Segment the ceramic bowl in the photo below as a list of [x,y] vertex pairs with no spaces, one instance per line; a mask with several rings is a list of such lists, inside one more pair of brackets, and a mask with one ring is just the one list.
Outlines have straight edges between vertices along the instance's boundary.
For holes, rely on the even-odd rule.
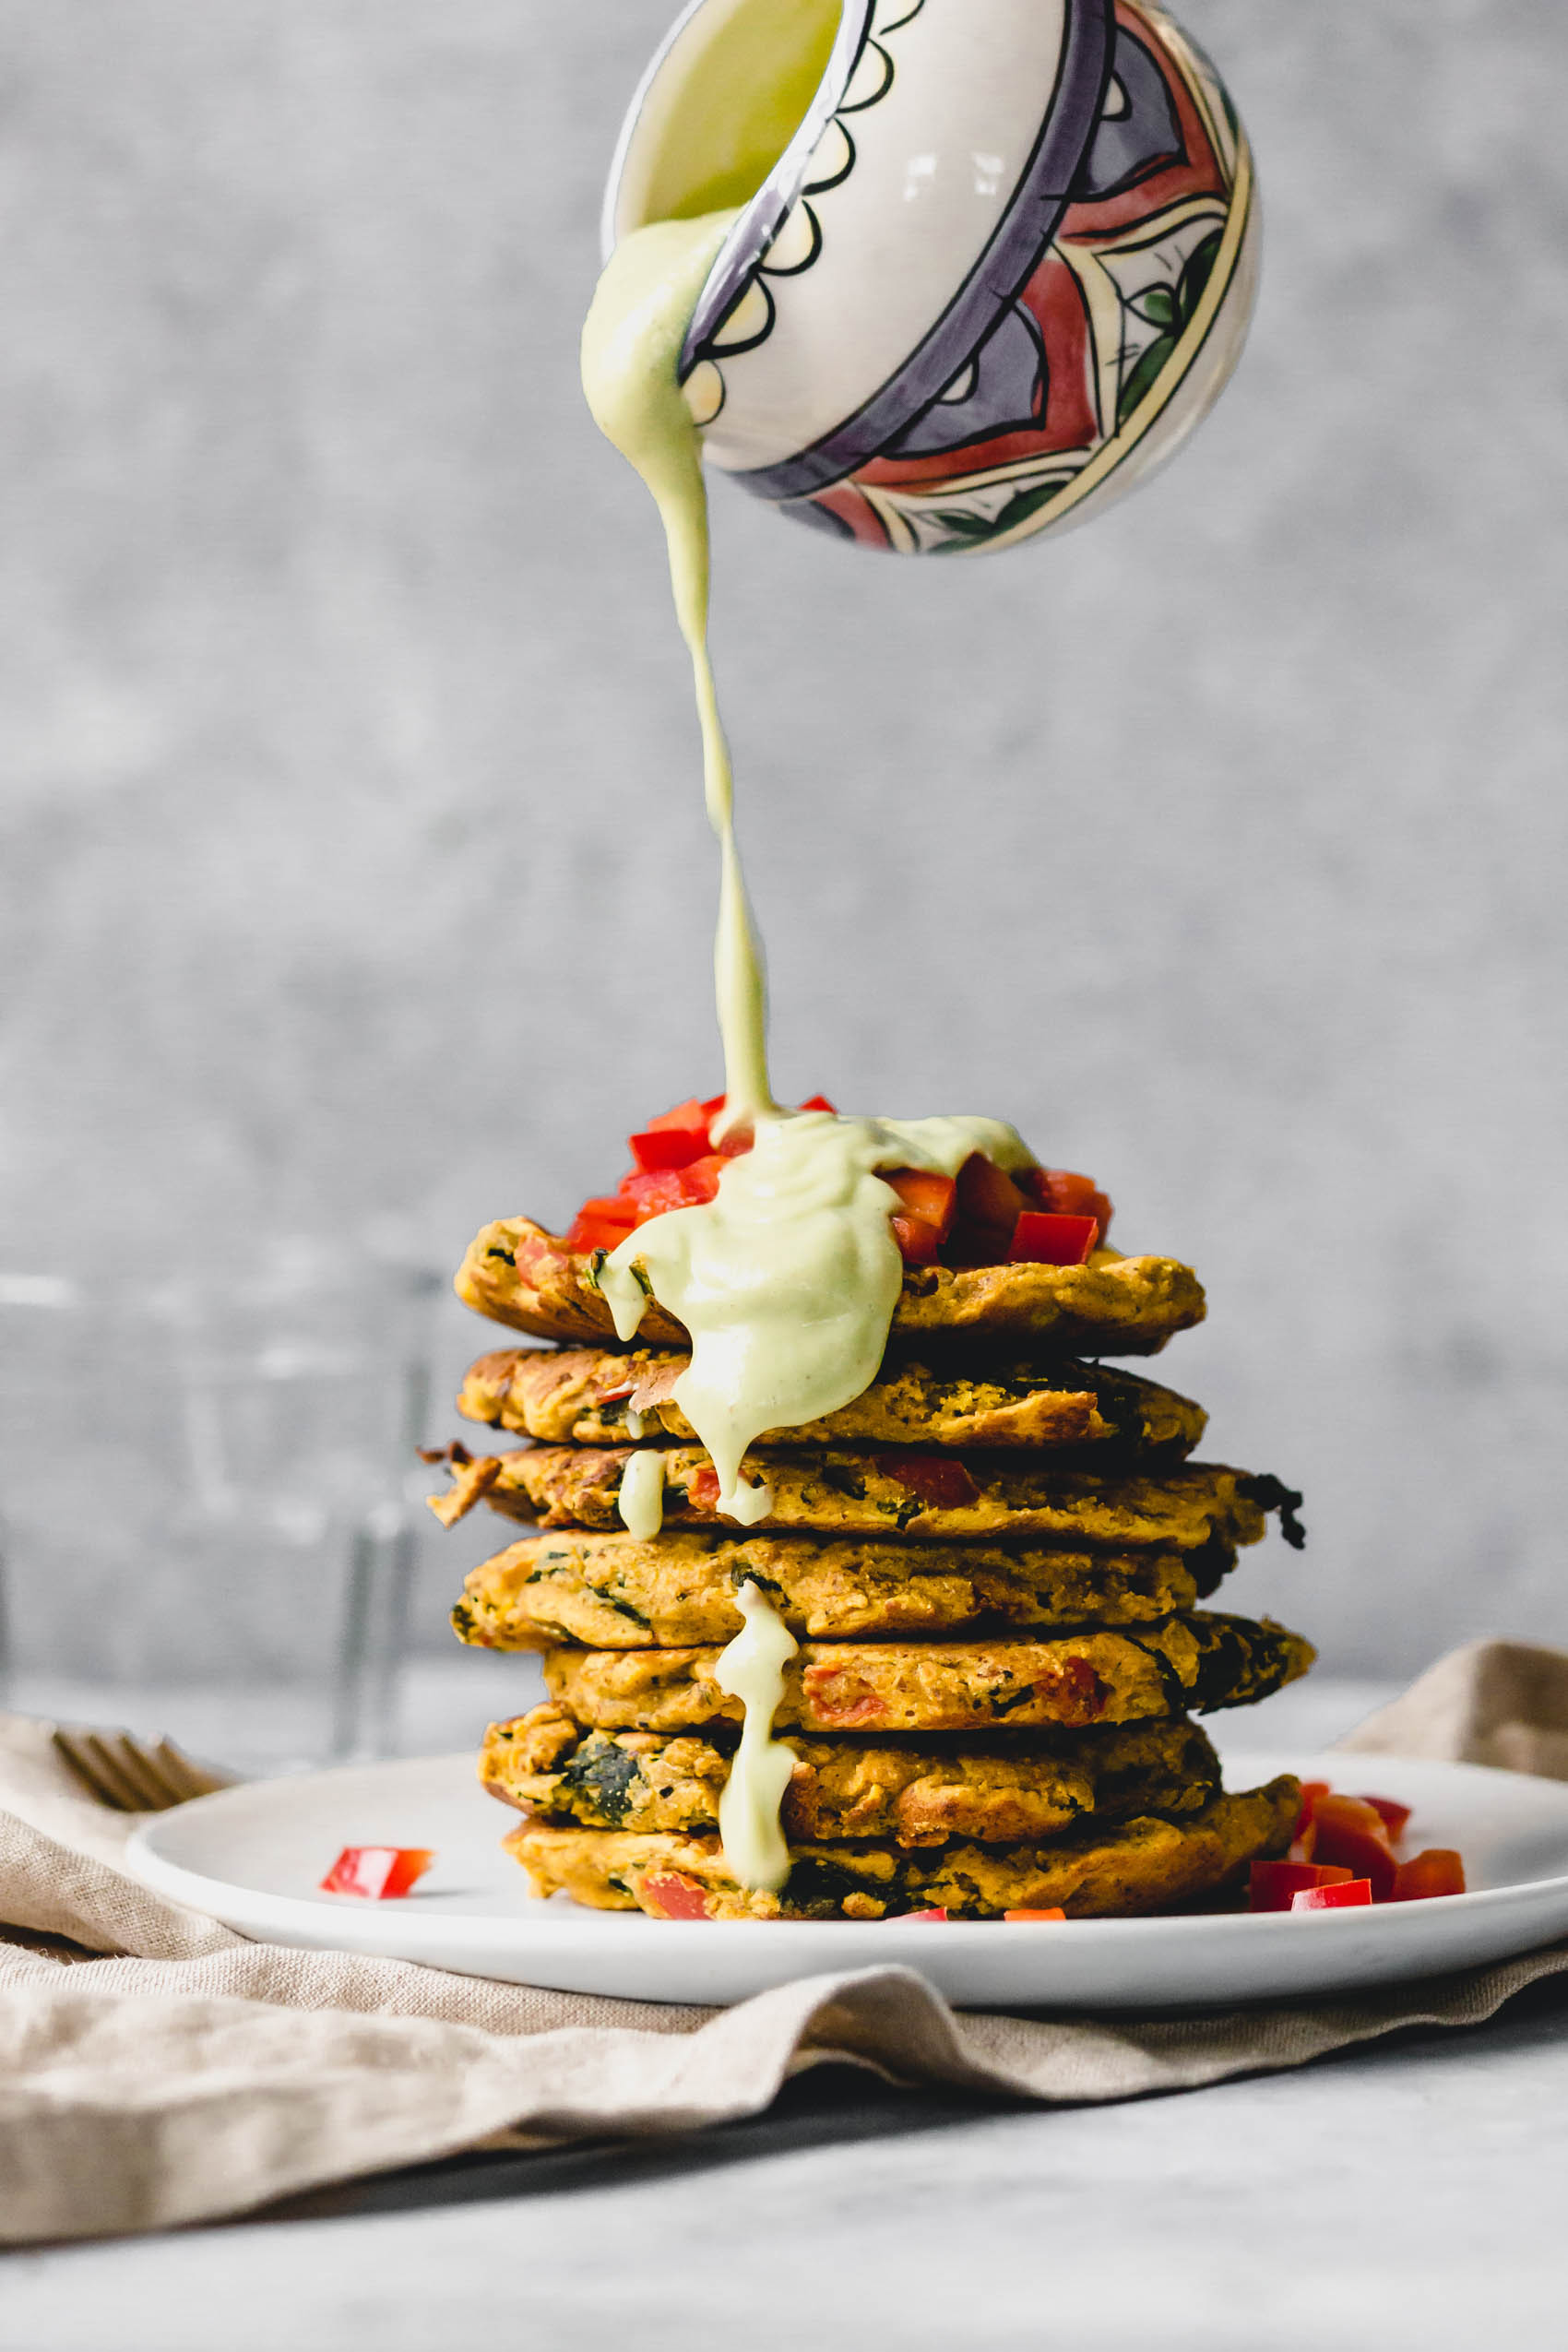
[[711,464],[799,520],[863,545],[908,553],[980,552],[1076,524],[1108,506],[1170,457],[1217,399],[1240,357],[1256,293],[1259,225],[1251,149],[1216,69],[1164,10],[1146,0],[691,0],[647,69],[625,119],[605,196],[603,246],[649,220],[742,207],[693,317],[681,368]]

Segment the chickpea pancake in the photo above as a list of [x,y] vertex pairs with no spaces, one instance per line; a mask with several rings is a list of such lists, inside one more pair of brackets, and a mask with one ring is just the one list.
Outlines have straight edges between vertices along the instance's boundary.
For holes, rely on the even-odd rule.
[[[802,1644],[782,1668],[783,1695],[774,1718],[777,1728],[898,1735],[1041,1728],[1077,1729],[1249,1705],[1305,1673],[1315,1654],[1305,1640],[1272,1623],[1200,1612],[1139,1633],[1087,1632],[1049,1640]],[[542,1670],[549,1697],[585,1728],[669,1731],[743,1720],[742,1702],[719,1686],[719,1648],[598,1651],[564,1647],[545,1652]]]
[[949,1635],[990,1629],[1142,1624],[1190,1610],[1216,1588],[1235,1554],[1229,1550],[1182,1555],[1170,1550],[1122,1554],[972,1545],[909,1544],[671,1531],[649,1539],[569,1530],[521,1540],[472,1569],[452,1616],[454,1630],[469,1645],[504,1650],[536,1650],[569,1644],[612,1649],[725,1644],[742,1629],[737,1590],[748,1580],[761,1587],[795,1637],[826,1640],[892,1635]]
[[525,1822],[503,1841],[541,1897],[562,1890],[590,1908],[645,1910],[654,1916],[723,1918],[880,1918],[940,1906],[955,1918],[996,1918],[1009,1909],[1062,1907],[1070,1917],[1134,1917],[1222,1891],[1254,1859],[1281,1855],[1289,1844],[1301,1802],[1301,1783],[1285,1776],[1258,1789],[1219,1796],[1199,1812],[1172,1822],[1146,1814],[1108,1830],[1087,1826],[1051,1843],[999,1846],[956,1843],[927,1852],[881,1845],[791,1843],[790,1875],[780,1895],[746,1891],[728,1869],[716,1836],[599,1830]]
[[[1199,1811],[1220,1791],[1220,1766],[1212,1745],[1198,1726],[1183,1721],[1079,1734],[1051,1746],[997,1739],[945,1747],[788,1738],[797,1762],[783,1800],[782,1823],[790,1842],[871,1838],[915,1848],[963,1838],[1010,1845],[1052,1835],[1091,1813],[1102,1822],[1151,1812],[1169,1816]],[[479,1778],[491,1794],[532,1816],[594,1828],[706,1835],[718,1831],[719,1800],[731,1769],[732,1745],[692,1735],[584,1731],[561,1709],[547,1703],[515,1721],[491,1725],[481,1752]]]
[[[1013,1542],[1019,1539],[1127,1549],[1199,1550],[1212,1544],[1248,1545],[1263,1538],[1269,1511],[1279,1510],[1288,1540],[1299,1540],[1294,1495],[1278,1482],[1220,1465],[1180,1464],[1150,1474],[1098,1474],[1019,1462],[1016,1457],[921,1454],[911,1448],[878,1453],[819,1448],[789,1454],[755,1448],[746,1456],[750,1475],[766,1479],[773,1502],[761,1526],[812,1534]],[[619,1527],[622,1481],[638,1449],[533,1446],[475,1460],[462,1448],[449,1449],[452,1488],[431,1501],[435,1515],[450,1526],[482,1499],[499,1514],[547,1527],[576,1526],[610,1531]],[[718,1478],[701,1448],[667,1444],[661,1448],[663,1524],[682,1527],[720,1525]]]
[[[1047,1347],[1051,1352],[1148,1355],[1205,1318],[1204,1292],[1194,1272],[1177,1262],[1158,1256],[1127,1257],[1100,1247],[1081,1265],[1012,1264],[956,1269],[939,1265],[907,1266],[893,1326],[897,1334],[962,1332]],[[602,1252],[581,1254],[527,1218],[508,1218],[486,1226],[470,1245],[454,1284],[460,1298],[478,1313],[536,1336],[571,1342],[614,1342],[614,1324],[595,1277]],[[650,1299],[641,1326],[641,1339],[653,1346],[684,1347],[688,1334],[673,1316]]]
[[[1049,1372],[1010,1362],[961,1372],[914,1360],[887,1359],[873,1386],[842,1409],[801,1426],[765,1432],[759,1443],[778,1445],[829,1443],[1044,1448],[1105,1447],[1185,1456],[1202,1438],[1207,1417],[1200,1407],[1153,1382],[1072,1361]],[[471,1367],[458,1394],[457,1409],[466,1419],[550,1443],[611,1446],[648,1436],[695,1441],[696,1433],[672,1395],[690,1357],[663,1350],[513,1350],[487,1354]]]

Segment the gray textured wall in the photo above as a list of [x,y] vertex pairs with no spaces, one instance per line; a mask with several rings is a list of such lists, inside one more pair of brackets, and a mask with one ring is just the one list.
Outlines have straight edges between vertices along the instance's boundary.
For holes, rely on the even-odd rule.
[[[1049,1157],[1097,1170],[1122,1204],[1121,1239],[1192,1256],[1211,1285],[1212,1323],[1166,1361],[1216,1408],[1215,1448],[1306,1484],[1315,1538],[1303,1569],[1278,1551],[1237,1591],[1311,1626],[1339,1666],[1416,1665],[1443,1642],[1489,1629],[1568,1640],[1560,1495],[1568,1318],[1562,1039],[1565,530],[1568,520],[1568,11],[1554,0],[1187,0],[1186,16],[1229,71],[1261,151],[1271,239],[1254,345],[1224,407],[1169,476],[1075,540],[985,562],[922,567],[853,556],[728,496],[719,504],[718,655],[742,780],[744,837],[771,949],[780,1083],[867,1107],[1006,1113]],[[598,183],[625,95],[668,0],[0,0],[0,759],[4,778],[4,1263],[157,1263],[394,1213],[445,1263],[484,1218],[526,1205],[549,1218],[617,1170],[627,1120],[718,1075],[707,979],[715,875],[653,517],[580,409],[574,343],[594,274]]]

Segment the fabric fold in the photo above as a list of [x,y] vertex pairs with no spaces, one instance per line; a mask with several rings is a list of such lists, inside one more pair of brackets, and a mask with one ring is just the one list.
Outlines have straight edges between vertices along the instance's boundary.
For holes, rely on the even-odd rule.
[[[790,2075],[826,2061],[861,2065],[897,2084],[938,2085],[1051,2104],[1098,2102],[1201,2087],[1241,2073],[1290,2068],[1399,2030],[1479,2025],[1526,1985],[1568,1971],[1568,1942],[1497,1966],[1343,2001],[1149,2020],[956,2013],[913,1969],[895,1965],[799,1980],[725,2011],[610,2000],[458,1977],[412,1964],[256,1943],[142,1888],[119,1859],[131,1821],[101,1812],[74,1791],[40,1724],[0,1717],[0,2241],[14,2243],[160,2228],[254,2211],[282,2196],[497,2143],[522,2146],[686,2132],[763,2111]],[[1511,1645],[1480,1645],[1445,1659],[1343,1743],[1350,1753],[1396,1752],[1498,1763],[1568,1778],[1568,1656]]]

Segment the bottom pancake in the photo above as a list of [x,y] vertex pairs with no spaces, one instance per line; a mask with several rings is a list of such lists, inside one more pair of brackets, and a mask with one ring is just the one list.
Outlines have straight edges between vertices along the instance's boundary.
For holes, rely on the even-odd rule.
[[527,1821],[503,1841],[541,1897],[562,1891],[589,1908],[642,1910],[655,1917],[727,1918],[876,1918],[941,1906],[953,1917],[994,1919],[1009,1909],[1061,1907],[1073,1917],[1132,1917],[1222,1890],[1251,1860],[1284,1853],[1293,1833],[1301,1800],[1299,1781],[1285,1776],[1259,1789],[1218,1797],[1200,1812],[1177,1822],[1142,1815],[1108,1833],[1087,1832],[1046,1844],[994,1847],[963,1843],[923,1853],[849,1843],[793,1846],[791,1874],[780,1896],[746,1891],[731,1875],[717,1837],[563,1827]]
[[[945,1746],[785,1737],[797,1763],[782,1801],[781,1823],[791,1844],[861,1838],[886,1840],[905,1848],[943,1845],[956,1838],[1010,1845],[1055,1835],[1093,1813],[1099,1823],[1141,1813],[1184,1814],[1206,1807],[1220,1789],[1220,1766],[1212,1745],[1198,1726],[1176,1720],[1085,1733],[1046,1741],[975,1738]],[[731,1771],[734,1735],[720,1728],[718,1738],[583,1730],[564,1710],[546,1703],[517,1720],[490,1726],[481,1756],[480,1778],[491,1794],[533,1815],[585,1828],[707,1835],[717,1831],[719,1800]]]

